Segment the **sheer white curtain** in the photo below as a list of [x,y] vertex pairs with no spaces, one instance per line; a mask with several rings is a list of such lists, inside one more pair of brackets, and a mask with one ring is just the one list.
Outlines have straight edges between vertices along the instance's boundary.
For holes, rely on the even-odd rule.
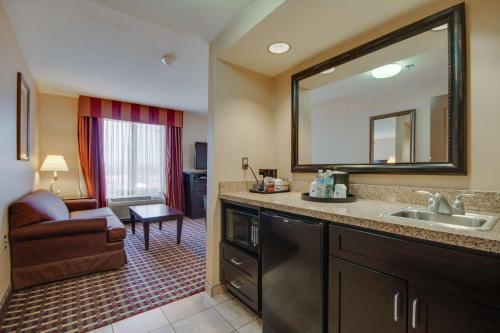
[[166,145],[165,126],[105,119],[104,124],[104,160],[107,198],[136,195],[143,195],[165,193],[166,178]]

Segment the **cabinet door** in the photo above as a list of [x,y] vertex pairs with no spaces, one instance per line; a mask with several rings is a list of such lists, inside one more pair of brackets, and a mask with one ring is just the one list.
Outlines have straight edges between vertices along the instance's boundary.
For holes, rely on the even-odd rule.
[[438,291],[414,285],[410,285],[408,311],[408,333],[496,333],[500,332],[500,311],[448,294]]
[[406,333],[407,313],[407,282],[403,280],[352,263],[338,258],[330,257],[329,288],[329,306],[328,313],[329,333],[359,333],[363,332],[378,333]]

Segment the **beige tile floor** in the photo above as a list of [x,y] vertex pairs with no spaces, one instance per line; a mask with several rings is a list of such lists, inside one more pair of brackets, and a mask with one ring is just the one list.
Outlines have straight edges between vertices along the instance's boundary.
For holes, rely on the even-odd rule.
[[218,294],[214,298],[203,292],[123,320],[93,331],[89,333],[202,333],[262,333],[262,328],[261,322],[256,315],[228,293]]

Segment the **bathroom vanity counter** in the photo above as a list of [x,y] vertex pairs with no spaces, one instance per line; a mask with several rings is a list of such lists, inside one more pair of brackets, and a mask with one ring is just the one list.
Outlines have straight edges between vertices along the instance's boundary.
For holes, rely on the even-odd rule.
[[493,253],[500,254],[500,221],[489,231],[458,229],[431,223],[392,217],[382,217],[382,213],[408,207],[423,207],[416,205],[405,203],[359,199],[355,202],[338,204],[310,202],[301,199],[301,193],[293,192],[265,195],[253,193],[246,191],[226,192],[219,194],[219,198],[224,200],[306,216],[341,224],[359,227],[413,238]]

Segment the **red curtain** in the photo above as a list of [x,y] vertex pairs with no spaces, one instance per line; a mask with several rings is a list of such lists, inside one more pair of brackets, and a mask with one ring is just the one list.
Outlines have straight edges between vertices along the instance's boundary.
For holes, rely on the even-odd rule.
[[106,205],[105,174],[103,156],[103,133],[104,119],[113,119],[154,124],[166,125],[167,147],[166,165],[167,187],[166,191],[167,203],[170,207],[184,211],[182,138],[183,112],[176,110],[98,98],[80,95],[78,103],[78,136],[80,160],[83,174],[89,195],[97,199],[98,205],[102,207]]
[[106,207],[106,197],[105,180],[103,154],[103,119],[94,117],[80,117],[78,119],[78,140],[80,161],[83,175],[89,195],[96,199],[99,207]]
[[166,160],[167,172],[166,171],[167,179],[167,205],[180,211],[184,212],[184,198],[183,175],[183,162],[182,139],[182,128],[180,127],[166,126],[167,148]]

